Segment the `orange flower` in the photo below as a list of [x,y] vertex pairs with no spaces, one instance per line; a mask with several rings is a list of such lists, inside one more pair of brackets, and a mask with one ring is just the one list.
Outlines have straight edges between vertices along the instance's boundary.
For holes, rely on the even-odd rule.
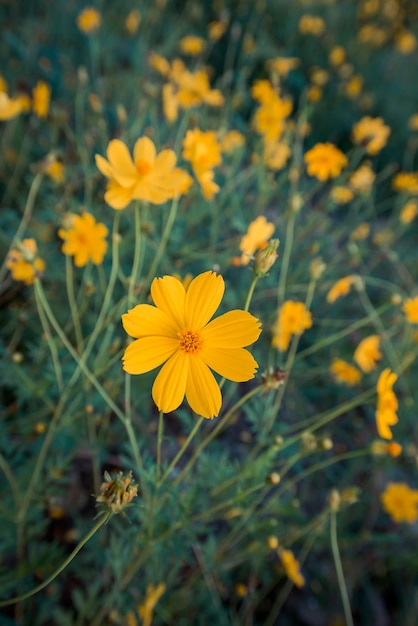
[[331,178],[337,177],[348,163],[346,156],[334,145],[328,142],[326,143],[318,143],[304,155],[304,160],[307,166],[308,175],[315,176],[321,181],[325,181]]
[[358,364],[362,371],[368,373],[377,367],[377,361],[381,359],[382,355],[380,351],[380,337],[377,335],[372,335],[362,340],[357,347],[354,353],[353,359]]
[[418,519],[418,490],[414,490],[404,483],[388,483],[387,487],[380,497],[383,507],[395,522],[400,522],[415,523]]
[[407,299],[404,303],[402,308],[408,322],[412,324],[418,324],[418,295],[414,298]]
[[397,375],[388,368],[387,368],[381,372],[377,384],[377,392],[378,396],[377,400],[376,419],[377,429],[380,437],[384,439],[392,439],[392,435],[390,427],[398,423],[398,417],[396,413],[398,406],[397,399],[392,389],[393,386],[397,379]]
[[345,295],[348,294],[352,286],[356,280],[356,276],[350,275],[336,281],[328,292],[326,299],[328,303],[334,303],[336,300]]
[[86,34],[90,34],[98,30],[101,24],[101,14],[95,8],[91,7],[87,7],[81,11],[77,17],[77,25],[80,30]]
[[84,267],[91,260],[93,264],[100,265],[102,262],[107,249],[107,243],[105,239],[108,233],[107,227],[101,223],[97,223],[94,217],[85,211],[81,216],[72,214],[67,217],[68,228],[58,229],[58,236],[64,240],[62,250],[64,254],[73,256],[75,266],[80,267]]
[[352,132],[352,136],[354,143],[362,145],[368,154],[376,156],[386,144],[391,130],[384,122],[382,118],[373,118],[369,116],[365,116],[353,126]]
[[247,232],[241,240],[239,248],[242,253],[240,261],[240,265],[247,265],[250,261],[256,251],[266,247],[268,241],[272,235],[275,229],[275,227],[273,223],[268,222],[265,216],[258,216],[249,226]]
[[303,576],[300,571],[300,566],[292,551],[286,549],[278,548],[278,554],[284,569],[287,577],[299,588],[303,587],[305,584],[305,580]]
[[333,360],[330,369],[331,374],[334,376],[337,381],[342,382],[350,386],[356,385],[361,379],[361,373],[352,365],[343,360],[338,358]]
[[273,336],[272,345],[276,347],[281,351],[286,351],[293,335],[301,335],[305,329],[309,329],[312,325],[312,320],[311,313],[307,311],[303,302],[294,302],[289,300],[285,302],[279,310]]
[[51,89],[44,81],[38,81],[32,92],[33,100],[33,110],[36,115],[40,118],[44,118],[48,115]]
[[6,266],[10,271],[14,280],[21,281],[26,285],[30,285],[34,283],[35,277],[42,273],[45,268],[45,263],[41,258],[37,257],[37,246],[34,239],[29,238],[23,240],[18,247],[10,250],[7,257]]
[[134,199],[141,200],[155,204],[161,204],[173,197],[188,185],[188,174],[179,168],[175,168],[176,156],[172,150],[163,150],[157,155],[154,143],[147,137],[142,137],[135,142],[132,158],[126,145],[119,139],[110,140],[107,150],[108,161],[99,155],[95,156],[97,167],[109,180],[104,200],[113,208],[117,210],[123,209]]

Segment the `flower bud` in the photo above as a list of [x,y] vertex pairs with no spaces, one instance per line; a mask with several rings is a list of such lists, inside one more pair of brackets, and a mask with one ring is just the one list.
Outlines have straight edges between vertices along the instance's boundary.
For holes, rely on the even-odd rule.
[[97,504],[108,511],[117,514],[123,511],[137,495],[137,486],[133,484],[132,471],[125,476],[121,470],[112,478],[108,472],[104,473],[105,482],[100,485],[100,494],[96,499]]
[[280,242],[279,239],[271,239],[267,245],[264,249],[259,249],[255,255],[254,264],[254,272],[257,276],[262,277],[266,275],[273,265],[278,257],[277,250]]

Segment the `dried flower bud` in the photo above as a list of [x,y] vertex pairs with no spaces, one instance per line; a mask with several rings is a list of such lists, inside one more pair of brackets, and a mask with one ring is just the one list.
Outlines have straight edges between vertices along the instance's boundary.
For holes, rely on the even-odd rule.
[[333,443],[332,439],[328,437],[321,438],[320,445],[323,450],[331,450],[333,447]]
[[266,371],[262,374],[262,380],[264,388],[263,395],[267,395],[268,391],[279,389],[277,388],[284,384],[287,378],[287,372],[279,368],[274,369],[270,369]]
[[350,505],[355,503],[358,502],[359,496],[359,488],[355,487],[348,487],[342,491],[340,495],[341,499],[341,503],[342,503]]
[[335,489],[333,489],[330,493],[328,499],[328,503],[331,511],[337,512],[339,509],[341,501],[341,497],[339,492]]
[[321,257],[317,257],[311,262],[310,267],[310,273],[312,280],[318,281],[321,276],[325,270],[326,269],[326,265],[323,261]]
[[313,434],[308,431],[306,431],[302,434],[301,441],[301,446],[303,451],[306,452],[311,452],[317,449],[318,444],[317,439]]
[[133,484],[132,473],[131,471],[125,476],[121,470],[112,478],[108,472],[103,473],[105,480],[100,487],[100,495],[96,498],[96,502],[106,510],[116,514],[123,511],[137,495],[137,486]]
[[257,276],[261,277],[266,276],[278,257],[277,250],[280,242],[279,239],[271,239],[267,245],[264,249],[259,249],[255,255],[254,264],[254,272]]
[[280,474],[276,472],[271,472],[267,477],[267,482],[272,485],[277,485],[280,483],[281,477],[280,479]]

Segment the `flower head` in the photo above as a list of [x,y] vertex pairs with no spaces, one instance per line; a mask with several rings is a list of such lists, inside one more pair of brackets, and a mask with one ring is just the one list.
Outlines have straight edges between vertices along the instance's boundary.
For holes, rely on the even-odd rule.
[[101,22],[101,15],[99,11],[92,7],[87,7],[81,11],[77,17],[77,25],[80,30],[86,34],[90,34],[98,30],[100,26]]
[[160,583],[156,585],[151,584],[147,586],[146,595],[144,602],[138,607],[138,612],[142,620],[142,626],[151,626],[152,621],[153,617],[153,612],[156,605],[158,601],[164,593],[166,589],[165,583]]
[[107,243],[105,239],[108,233],[107,227],[101,223],[97,223],[94,217],[90,214],[86,212],[81,215],[70,214],[67,220],[69,227],[59,229],[58,234],[64,241],[62,248],[63,254],[74,256],[74,264],[78,267],[84,267],[90,260],[96,265],[100,265],[102,262],[107,249]]
[[399,218],[402,224],[407,224],[411,223],[418,214],[418,205],[416,201],[411,200],[405,204],[401,211]]
[[377,429],[380,437],[384,439],[392,439],[393,436],[390,427],[398,423],[398,417],[396,412],[398,408],[398,402],[392,388],[397,379],[397,375],[387,367],[380,375],[377,384],[377,405],[375,414],[376,418]]
[[326,299],[328,303],[333,303],[339,298],[343,296],[348,294],[352,286],[355,282],[356,278],[353,274],[337,280],[328,292]]
[[123,511],[137,495],[137,489],[132,478],[132,473],[125,475],[121,472],[112,477],[107,471],[104,475],[105,480],[100,487],[100,494],[96,499],[97,504],[103,509],[117,514]]
[[337,177],[348,163],[347,157],[334,145],[328,142],[326,143],[318,143],[304,155],[304,160],[307,166],[307,170],[308,174],[317,178],[322,181]]
[[368,373],[377,367],[377,361],[381,359],[382,355],[380,351],[380,339],[379,335],[372,335],[362,340],[358,345],[354,353],[353,359],[361,369],[364,372]]
[[352,132],[352,136],[354,143],[362,145],[368,154],[375,155],[379,153],[386,144],[391,130],[384,122],[382,118],[373,118],[369,116],[366,116],[353,126]]
[[17,247],[10,250],[7,257],[6,266],[10,271],[14,280],[23,282],[24,284],[29,285],[33,284],[36,276],[42,273],[45,268],[45,262],[37,256],[37,246],[35,240],[27,238],[23,240]]
[[222,277],[210,271],[201,274],[192,280],[186,291],[182,284],[177,278],[170,276],[154,279],[151,288],[151,296],[155,305],[139,304],[121,317],[125,331],[136,340],[126,348],[123,360],[123,369],[130,374],[142,374],[163,365],[154,382],[152,395],[158,409],[166,413],[177,410],[185,396],[193,411],[207,419],[219,415],[222,401],[221,393],[211,369],[221,376],[236,382],[242,382],[253,378],[258,365],[246,347],[256,341],[261,331],[259,321],[249,313],[241,310],[233,310],[209,321],[219,306],[224,292],[224,282]]
[[283,549],[279,547],[278,550],[278,554],[284,569],[287,577],[299,588],[303,587],[305,584],[305,580],[303,576],[300,571],[300,566],[292,551],[287,549]]
[[0,121],[6,121],[14,118],[18,116],[22,111],[22,106],[21,101],[19,97],[14,98],[10,98],[5,91],[0,91]]
[[291,301],[285,301],[278,311],[278,317],[276,322],[272,345],[276,347],[281,351],[286,351],[293,335],[301,335],[305,329],[311,328],[312,324],[312,317],[310,312],[306,310],[304,303]]
[[407,193],[411,195],[418,195],[418,172],[398,172],[393,179],[392,183],[394,190],[402,192]]
[[190,36],[185,36],[181,39],[179,43],[179,47],[182,53],[187,55],[194,56],[199,55],[204,50],[205,46],[205,40],[199,36],[195,36],[189,35]]
[[408,322],[412,324],[418,324],[418,296],[407,299],[404,303],[402,308]]
[[260,249],[264,249],[267,245],[267,243],[276,228],[273,223],[268,222],[265,216],[258,216],[248,227],[247,232],[241,240],[239,248],[242,254],[240,260],[240,265],[247,265],[250,261],[256,251]]
[[388,483],[387,487],[380,497],[383,507],[395,522],[402,522],[413,523],[418,520],[418,490],[411,489],[406,483]]
[[135,142],[132,158],[126,145],[119,139],[110,140],[107,150],[108,161],[98,154],[95,158],[97,167],[109,180],[104,200],[113,208],[117,210],[123,209],[134,199],[146,201],[155,204],[161,204],[179,194],[189,175],[181,169],[175,168],[176,156],[173,150],[163,150],[157,155],[155,145],[149,137],[142,137]]
[[330,371],[333,376],[338,382],[342,382],[350,386],[356,385],[361,379],[361,372],[355,367],[349,363],[342,359],[337,358],[332,361]]
[[39,81],[36,85],[33,90],[33,111],[39,118],[43,118],[47,117],[49,109],[50,99],[51,90],[48,84],[43,81]]

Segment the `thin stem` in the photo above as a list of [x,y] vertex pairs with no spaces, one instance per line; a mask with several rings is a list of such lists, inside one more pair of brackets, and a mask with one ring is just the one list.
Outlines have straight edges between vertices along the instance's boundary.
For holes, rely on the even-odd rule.
[[287,222],[284,246],[284,250],[282,260],[277,295],[278,307],[284,302],[286,286],[287,276],[289,268],[291,255],[293,244],[294,233],[296,217],[296,212],[291,208],[289,218]]
[[348,626],[354,626],[348,593],[347,589],[339,550],[337,534],[337,514],[335,510],[330,510],[330,538],[332,551],[337,575],[338,583],[342,601],[346,624]]
[[71,315],[73,323],[77,347],[79,353],[82,353],[83,349],[83,340],[79,313],[75,297],[74,288],[74,279],[72,261],[71,256],[67,254],[66,256],[66,281],[67,295],[69,303]]
[[137,278],[138,271],[141,257],[141,221],[140,206],[138,202],[136,202],[134,208],[134,216],[135,220],[134,224],[135,234],[135,241],[134,254],[131,274],[129,278],[128,295],[128,307],[131,307],[133,305],[135,285]]
[[254,292],[256,284],[258,280],[259,276],[255,275],[254,274],[253,279],[248,292],[244,308],[244,310],[248,312],[250,305]]
[[12,491],[15,507],[17,507],[20,499],[19,494],[18,486],[10,466],[6,460],[2,453],[0,453],[0,467],[5,475],[8,481]]
[[165,227],[152,263],[144,284],[148,285],[151,280],[155,275],[160,261],[163,255],[175,220],[178,206],[179,202],[179,198],[177,196],[172,202],[170,208]]
[[[143,464],[139,449],[138,444],[132,424],[132,422],[128,419],[123,418],[122,420],[125,426],[133,452],[134,458],[137,468],[143,470]],[[142,489],[143,491],[143,484]]]
[[55,374],[58,390],[61,392],[63,389],[63,384],[62,371],[58,355],[58,351],[51,334],[49,325],[46,316],[42,307],[39,301],[38,296],[35,289],[35,300],[38,313],[46,340],[50,351]]
[[180,459],[183,455],[188,446],[198,431],[202,423],[205,418],[200,417],[195,423],[193,428],[183,445],[165,472],[161,479],[157,485],[158,488],[167,478]]
[[109,520],[113,513],[106,513],[101,516],[95,525],[79,543],[67,558],[48,578],[35,588],[17,597],[4,601],[0,601],[0,607],[8,606],[22,601],[36,594],[50,584],[71,562],[84,546],[105,523]]
[[164,429],[163,417],[164,415],[162,411],[160,411],[159,414],[158,432],[157,439],[157,443],[156,464],[157,462],[156,471],[156,475],[157,481],[159,481],[161,469],[161,447],[163,436],[163,427]]

